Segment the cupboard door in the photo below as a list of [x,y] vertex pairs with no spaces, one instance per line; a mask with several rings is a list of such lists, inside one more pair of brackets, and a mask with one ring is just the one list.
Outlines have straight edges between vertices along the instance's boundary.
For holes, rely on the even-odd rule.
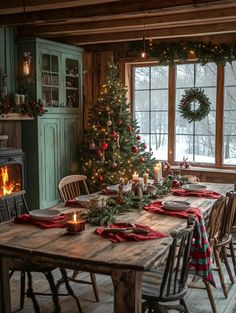
[[57,187],[60,177],[61,153],[61,120],[60,116],[51,117],[45,117],[40,119],[39,126],[39,162],[40,184],[40,208],[45,208],[53,205],[58,202],[58,196]]
[[81,126],[82,128],[80,116],[71,115],[67,115],[63,118],[64,128],[64,144],[62,154],[62,165],[63,163],[61,175],[62,177],[67,175],[74,174],[78,173],[78,169],[79,153],[78,149],[79,143],[81,136]]

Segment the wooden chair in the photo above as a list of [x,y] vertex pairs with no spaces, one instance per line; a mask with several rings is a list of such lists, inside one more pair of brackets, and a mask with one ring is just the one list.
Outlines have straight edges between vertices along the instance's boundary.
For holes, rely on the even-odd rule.
[[[187,290],[188,264],[193,232],[193,224],[187,228],[172,234],[173,240],[169,250],[168,255],[164,269],[156,268],[144,273],[143,278],[143,282],[142,297],[144,301],[143,303],[142,312],[164,312],[168,312],[168,310],[176,310],[188,313],[188,309],[184,300]],[[167,303],[176,301],[179,300],[179,304],[167,304]]]
[[[27,262],[27,263],[22,260],[18,259],[11,259],[10,262],[10,279],[16,270],[21,272],[20,301],[20,309],[23,309],[25,296],[31,298],[33,303],[34,309],[36,313],[40,312],[40,308],[36,299],[35,295],[52,295],[53,300],[54,304],[55,312],[60,312],[60,307],[58,299],[58,296],[66,296],[70,295],[76,300],[78,307],[80,313],[83,313],[78,299],[75,295],[69,284],[66,274],[64,269],[60,268],[61,274],[65,283],[68,294],[59,294],[54,279],[52,272],[56,268],[46,264],[41,266],[37,264]],[[16,216],[20,214],[25,214],[29,213],[28,207],[25,198],[25,191],[23,190],[18,192],[7,195],[0,198],[0,222],[8,221],[12,219]],[[50,286],[51,294],[47,293],[34,292],[32,285],[32,272],[36,272],[44,274]],[[25,285],[26,273],[28,280],[28,288],[25,292]]]
[[[222,263],[224,263],[232,285],[234,283],[234,279],[230,265],[227,257],[231,257],[234,269],[235,276],[236,274],[236,263],[233,245],[232,240],[232,228],[236,211],[236,191],[227,192],[225,197],[218,200],[214,205],[210,213],[208,222],[207,223],[207,231],[209,243],[212,249],[213,255],[213,260],[215,263],[216,267],[213,267],[213,270],[217,271],[219,275],[221,285],[225,298],[227,298],[229,289],[226,286],[223,272],[222,267]],[[205,287],[198,286],[192,282],[189,287],[196,289],[206,289],[213,313],[217,313],[217,311],[215,303],[210,284],[204,281]]]
[[58,185],[58,189],[60,198],[64,202],[68,200],[73,199],[81,194],[89,194],[89,191],[86,183],[87,177],[84,175],[70,175],[61,179]]
[[[82,194],[89,194],[89,190],[86,183],[87,177],[84,175],[70,175],[61,179],[58,185],[58,189],[60,197],[63,202],[73,199],[78,196]],[[79,271],[74,271],[71,277],[69,277],[69,280],[80,283],[85,284],[92,284],[93,289],[95,297],[97,302],[99,302],[99,297],[96,279],[96,277],[94,273],[90,273],[90,275],[91,281],[87,281],[76,279],[77,275],[78,277]]]

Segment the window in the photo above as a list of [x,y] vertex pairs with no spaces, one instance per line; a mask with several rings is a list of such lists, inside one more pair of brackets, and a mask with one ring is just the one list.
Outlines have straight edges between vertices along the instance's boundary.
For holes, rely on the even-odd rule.
[[224,103],[224,116],[223,139],[224,143],[223,148],[223,160],[224,164],[236,164],[236,62],[232,62],[232,64],[226,64],[225,68]]
[[[155,158],[161,160],[180,161],[186,156],[190,162],[223,165],[236,165],[236,159],[236,61],[231,64],[227,64],[225,67],[210,63],[203,66],[197,63],[179,64],[172,68],[168,66],[151,65],[145,66],[135,65],[132,67],[133,87],[132,93],[133,101],[133,110],[134,116],[137,120],[140,127],[140,133],[147,146],[152,149]],[[202,121],[190,123],[181,117],[178,111],[178,107],[180,100],[186,89],[194,87],[203,88],[205,93],[209,97],[211,104],[210,113]],[[217,84],[224,85],[224,95],[217,94]],[[224,107],[224,115],[219,113],[217,118],[217,107]],[[224,75],[218,75],[219,67]],[[216,141],[216,137],[222,138],[222,142]],[[192,103],[192,108],[199,105],[197,103]]]
[[148,147],[152,149],[155,157],[159,159],[167,159],[168,143],[168,67],[164,66],[144,67],[134,68],[134,75],[135,79],[134,83],[135,117],[137,120],[140,127],[140,134]]

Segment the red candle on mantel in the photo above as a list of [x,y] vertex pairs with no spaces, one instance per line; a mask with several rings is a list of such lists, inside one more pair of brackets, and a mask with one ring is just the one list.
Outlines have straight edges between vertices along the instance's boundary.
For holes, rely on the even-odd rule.
[[68,232],[73,234],[83,231],[85,228],[85,221],[83,220],[79,220],[77,219],[77,215],[75,212],[73,215],[73,220],[68,220],[66,225],[67,229]]

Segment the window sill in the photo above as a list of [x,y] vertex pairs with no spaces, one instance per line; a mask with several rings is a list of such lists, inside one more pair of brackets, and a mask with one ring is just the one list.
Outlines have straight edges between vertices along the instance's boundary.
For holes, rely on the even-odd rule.
[[193,167],[193,166],[189,168],[182,168],[178,166],[172,166],[172,169],[175,170],[188,171],[205,172],[217,173],[232,174],[236,174],[236,169],[234,169],[214,168],[197,167]]

